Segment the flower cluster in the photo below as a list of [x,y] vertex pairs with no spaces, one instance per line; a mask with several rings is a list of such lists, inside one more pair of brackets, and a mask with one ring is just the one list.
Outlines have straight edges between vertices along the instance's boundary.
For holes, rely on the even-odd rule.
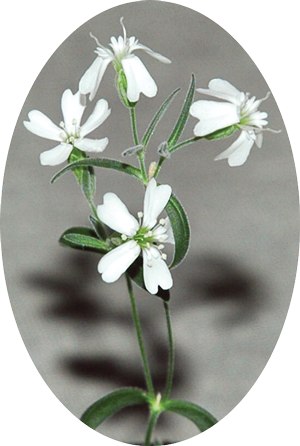
[[[108,117],[111,111],[105,98],[97,101],[93,111],[85,123],[81,125],[82,117],[86,107],[86,94],[93,101],[108,66],[111,62],[117,74],[117,88],[124,105],[131,109],[132,129],[136,130],[133,112],[142,92],[146,97],[154,97],[157,92],[157,85],[140,58],[133,53],[137,50],[142,50],[162,63],[169,64],[170,60],[139,42],[134,36],[128,37],[122,17],[120,21],[124,36],[112,37],[108,47],[104,47],[93,35],[97,45],[95,52],[97,57],[80,79],[77,91],[74,95],[69,88],[64,91],[61,98],[62,120],[59,125],[54,124],[42,111],[35,110],[29,111],[29,121],[24,121],[25,128],[41,137],[53,140],[60,143],[55,147],[40,154],[41,165],[55,166],[71,159],[72,152],[87,152],[101,153],[108,145],[108,138],[91,139],[85,136],[97,129]],[[143,276],[146,289],[152,294],[156,294],[160,286],[164,291],[172,288],[173,282],[166,260],[166,254],[162,252],[165,242],[175,244],[171,223],[168,218],[157,220],[169,201],[172,191],[170,185],[157,185],[155,178],[161,166],[153,162],[147,176],[145,165],[145,138],[142,145],[138,140],[137,131],[134,136],[135,146],[122,152],[126,155],[136,153],[140,163],[142,180],[146,187],[143,212],[138,212],[138,220],[130,214],[127,208],[115,193],[104,194],[103,204],[96,208],[92,202],[92,208],[99,221],[119,233],[122,242],[102,257],[97,268],[105,282],[115,282],[142,253],[143,259]],[[212,79],[207,89],[199,88],[198,92],[222,100],[222,102],[204,100],[190,101],[188,108],[186,102],[177,128],[182,131],[189,114],[200,120],[194,128],[195,140],[199,137],[205,137],[226,128],[241,130],[240,136],[230,147],[214,159],[218,160],[227,158],[230,166],[239,166],[245,162],[254,143],[260,148],[262,143],[262,133],[267,122],[267,113],[258,110],[262,102],[268,97],[258,100],[247,93],[241,92],[227,81],[220,79]],[[79,182],[90,204],[95,182],[91,182],[88,186],[83,182],[88,180],[90,172],[83,179],[83,175]],[[149,127],[149,139],[155,126],[167,107],[169,99],[167,99]],[[159,146],[158,153],[163,160],[170,157],[169,147],[166,141]],[[195,83],[190,97],[193,98],[195,87]],[[180,143],[182,147],[191,141]]]

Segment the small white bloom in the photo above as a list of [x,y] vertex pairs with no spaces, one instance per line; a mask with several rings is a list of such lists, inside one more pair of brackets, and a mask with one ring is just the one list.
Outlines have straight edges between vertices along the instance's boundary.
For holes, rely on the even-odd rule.
[[268,98],[269,94],[264,98],[258,100],[254,97],[250,98],[249,93],[241,92],[227,81],[220,79],[214,79],[209,82],[209,89],[196,89],[201,93],[223,100],[227,102],[220,102],[204,100],[200,100],[193,103],[190,110],[191,115],[200,120],[196,125],[193,132],[197,136],[206,136],[218,130],[234,125],[241,130],[241,134],[235,142],[230,147],[215,158],[215,160],[228,159],[229,166],[239,166],[245,163],[252,147],[254,143],[260,148],[262,144],[262,134],[263,130],[271,130],[262,128],[268,124],[267,117],[267,113],[258,111],[259,107],[264,100]]
[[[165,242],[174,244],[174,239],[170,222],[168,218],[162,219],[158,222],[158,217],[165,207],[168,202],[171,195],[171,187],[168,185],[157,185],[156,181],[153,177],[149,182],[146,189],[144,201],[144,213],[138,213],[139,221],[133,216],[129,212],[127,208],[115,193],[108,193],[104,195],[103,204],[97,207],[97,212],[100,220],[114,230],[122,234],[121,238],[125,243],[115,248],[104,256],[100,261],[98,266],[98,270],[102,275],[102,279],[107,283],[115,282],[128,268],[136,259],[142,251],[143,258],[143,268],[144,280],[146,288],[151,294],[157,294],[159,285],[162,289],[168,289],[172,287],[173,281],[168,267],[165,262],[166,256],[161,251]],[[143,222],[140,220],[143,216]]]
[[80,91],[74,95],[70,89],[66,89],[62,95],[61,104],[63,119],[59,126],[55,124],[44,114],[37,110],[30,111],[28,115],[30,121],[24,121],[25,127],[33,133],[44,138],[59,141],[59,145],[52,149],[41,153],[40,158],[41,165],[55,166],[67,160],[73,149],[75,147],[85,152],[102,152],[106,147],[108,143],[108,138],[100,139],[96,140],[84,137],[102,124],[110,114],[111,111],[106,100],[101,99],[97,102],[93,112],[84,124],[80,126],[81,119],[86,106],[80,102]]
[[111,37],[110,49],[102,46],[95,37],[91,35],[95,39],[98,46],[95,51],[97,57],[93,63],[84,74],[79,83],[79,89],[82,94],[90,94],[90,101],[94,98],[106,69],[111,61],[113,63],[117,72],[123,69],[127,80],[127,96],[129,101],[133,102],[137,102],[141,92],[148,97],[154,97],[157,92],[157,85],[142,62],[132,51],[141,49],[151,56],[164,63],[171,63],[170,60],[142,44],[133,36],[128,38],[126,32],[122,17],[120,21],[123,29],[123,37],[119,35],[118,39]]

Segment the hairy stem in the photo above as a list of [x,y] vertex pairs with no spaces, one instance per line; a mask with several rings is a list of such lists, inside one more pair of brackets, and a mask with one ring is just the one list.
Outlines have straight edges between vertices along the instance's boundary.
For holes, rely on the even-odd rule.
[[146,432],[145,442],[145,446],[150,446],[151,444],[151,438],[157,421],[159,414],[159,412],[155,412],[151,411],[150,414],[147,431]]
[[151,374],[146,353],[144,345],[141,327],[137,308],[133,291],[132,284],[131,280],[128,274],[126,274],[126,279],[127,283],[128,291],[130,297],[132,309],[134,324],[137,336],[144,372],[146,383],[150,397],[154,398],[154,394],[155,396],[152,380]]

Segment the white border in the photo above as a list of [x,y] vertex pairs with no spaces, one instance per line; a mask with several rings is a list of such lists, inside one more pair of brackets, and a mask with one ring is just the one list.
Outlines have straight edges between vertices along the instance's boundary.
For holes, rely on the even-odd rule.
[[[76,29],[86,21],[108,8],[100,0],[93,0],[77,3],[72,0],[53,0],[46,4],[37,0],[16,1],[7,2],[2,12],[1,35],[2,50],[1,89],[1,185],[3,179],[4,163],[16,121],[25,99],[37,75],[57,47]],[[96,433],[82,425],[57,401],[38,373],[23,345],[11,310],[1,267],[0,271],[1,301],[1,369],[1,438],[6,439],[5,444],[23,444],[29,442],[32,446],[54,444],[70,444],[77,446],[87,443],[91,446],[121,444]],[[238,0],[199,2],[188,0],[172,2],[197,10],[219,24],[236,39],[253,59],[271,88],[283,116],[294,152],[299,178],[299,158],[297,145],[299,112],[295,107],[299,102],[299,91],[297,87],[300,78],[298,56],[299,31],[297,2],[287,0],[277,6],[273,0],[254,0],[244,3]],[[282,334],[268,365],[251,391],[235,410],[213,429],[201,435],[201,446],[228,444],[234,446],[259,444],[295,444],[294,440],[298,437],[299,385],[300,370],[298,358],[300,333],[298,319],[300,305],[296,297],[299,293],[299,274],[287,320]],[[199,436],[181,443],[186,446],[199,445]],[[110,0],[109,7],[117,6],[125,2]]]

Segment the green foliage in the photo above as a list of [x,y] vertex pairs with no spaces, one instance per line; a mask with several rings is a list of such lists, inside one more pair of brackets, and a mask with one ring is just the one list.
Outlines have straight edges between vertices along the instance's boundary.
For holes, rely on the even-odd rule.
[[170,150],[177,142],[183,131],[189,116],[190,107],[191,107],[194,98],[195,88],[195,77],[196,76],[192,75],[190,86],[185,99],[183,105],[182,109],[177,121],[171,134],[168,140],[168,144]]
[[164,102],[155,115],[145,133],[142,140],[142,144],[145,148],[146,147],[150,139],[150,138],[154,133],[156,127],[162,117],[175,96],[180,90],[179,88],[172,92],[171,94]]
[[103,158],[88,158],[84,159],[72,163],[62,169],[52,178],[51,183],[53,183],[64,174],[69,171],[77,167],[87,166],[100,167],[115,170],[120,172],[131,176],[143,182],[143,178],[140,170],[139,169],[125,163],[115,160]]
[[109,249],[106,243],[98,238],[96,232],[89,228],[83,227],[74,227],[65,231],[62,235],[59,240],[60,243],[68,247],[76,249],[95,252],[103,254],[107,253]]
[[165,411],[176,413],[188,419],[194,423],[198,428],[202,432],[206,430],[215,425],[217,421],[211,414],[201,407],[195,404],[186,401],[178,400],[168,400],[163,403],[163,407]]
[[91,428],[96,429],[100,425],[108,418],[117,412],[126,407],[139,404],[147,403],[148,399],[146,392],[138,388],[123,388],[125,389],[120,389],[109,394],[100,399],[90,406],[84,413],[81,418],[81,421]]
[[173,193],[165,209],[170,220],[172,226],[175,242],[175,248],[174,257],[170,268],[174,268],[180,264],[186,255],[189,248],[190,238],[190,229],[188,219],[183,207]]
[[[96,179],[94,173],[93,166],[85,166],[83,167],[76,167],[72,169],[73,172],[78,182],[81,187],[84,194],[88,201],[91,203],[95,194],[96,188]],[[88,158],[84,152],[74,147],[69,157],[69,163],[73,163],[82,160],[87,160]]]

